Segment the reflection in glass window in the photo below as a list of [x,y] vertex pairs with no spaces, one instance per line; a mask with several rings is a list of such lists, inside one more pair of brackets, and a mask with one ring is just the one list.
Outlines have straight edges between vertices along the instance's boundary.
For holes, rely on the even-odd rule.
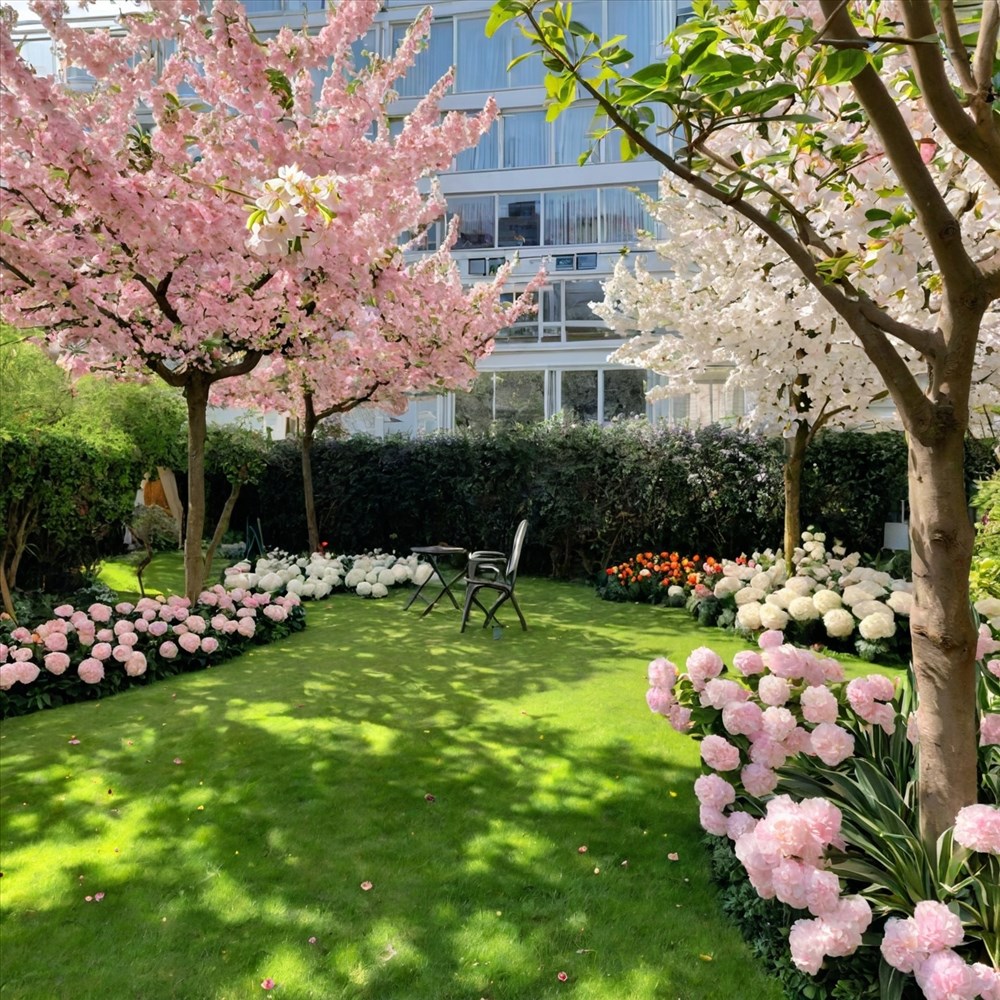
[[567,321],[590,321],[604,325],[601,321],[592,311],[588,303],[604,301],[604,294],[599,280],[577,280],[565,282],[565,308]]
[[[600,241],[604,243],[631,243],[635,241],[639,229],[653,231],[655,224],[642,203],[631,188],[607,188],[601,190],[601,232]],[[637,185],[636,189],[651,196],[656,196],[656,184]]]
[[504,166],[510,168],[548,165],[548,141],[549,131],[545,122],[545,111],[534,111],[503,115],[504,141]]
[[447,200],[447,217],[449,221],[454,214],[460,216],[460,229],[455,248],[462,249],[495,246],[495,200],[493,195],[485,196],[453,197]]
[[603,423],[618,418],[646,415],[646,380],[644,371],[636,369],[606,370],[603,374]]
[[[517,323],[500,331],[496,335],[496,340],[506,342],[536,342],[538,338],[538,315],[537,308],[522,315]],[[500,298],[502,303],[506,305],[512,304],[517,296],[515,292],[503,292]],[[538,293],[532,293],[531,302],[537,306]]]
[[533,246],[540,246],[540,196],[534,193],[529,194],[501,195],[499,199],[498,238],[498,245],[502,247]]
[[484,430],[494,423],[513,424],[524,424],[538,422],[544,418],[544,373],[540,370],[511,372],[481,373],[474,382],[469,393],[455,393],[455,426]]
[[461,92],[493,92],[503,89],[538,86],[542,83],[543,68],[538,57],[525,60],[508,72],[507,67],[514,58],[530,50],[530,44],[514,23],[504,24],[488,41],[485,36],[486,17],[474,17],[457,19],[457,36],[458,48],[456,89]]
[[[581,155],[596,144],[589,136],[594,131],[594,107],[585,105],[581,106],[574,105],[562,113],[553,123],[554,147],[554,163],[576,165]],[[600,162],[600,155],[596,151],[587,162],[593,163]]]
[[598,189],[581,189],[572,191],[545,193],[545,246],[594,243],[598,241]]
[[464,171],[495,169],[499,166],[499,122],[495,119],[489,131],[480,139],[477,145],[460,153],[455,159],[455,170]]
[[[430,34],[426,48],[418,54],[415,62],[403,80],[399,81],[397,85],[400,97],[424,97],[432,87],[450,68],[453,56],[453,25],[450,19],[432,21]],[[394,25],[392,29],[392,43],[394,52],[405,36],[408,25]]]
[[595,369],[587,371],[562,371],[561,376],[561,399],[563,412],[571,415],[573,419],[583,422],[596,422],[598,418],[598,388],[597,383],[598,373]]

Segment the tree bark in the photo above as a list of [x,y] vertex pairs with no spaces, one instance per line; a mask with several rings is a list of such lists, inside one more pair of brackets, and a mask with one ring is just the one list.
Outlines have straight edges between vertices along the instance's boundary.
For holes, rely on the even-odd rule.
[[793,554],[801,539],[801,488],[805,454],[811,433],[804,421],[797,421],[794,437],[786,440],[786,454],[783,469],[784,501],[784,559],[789,575],[793,570]]
[[184,546],[185,594],[194,603],[203,588],[205,568],[202,545],[206,514],[205,507],[205,455],[207,412],[210,379],[207,374],[191,372],[183,390],[187,402],[188,424],[188,503],[186,533]]
[[314,441],[315,429],[318,423],[312,393],[304,393],[304,412],[303,431],[301,441],[301,454],[302,474],[309,549],[310,553],[319,551],[320,545],[312,472],[311,452]]
[[977,801],[976,701],[974,659],[977,638],[969,608],[969,580],[974,532],[968,513],[964,484],[963,451],[964,427],[957,427],[929,442],[921,442],[914,434],[908,435],[910,520],[914,599],[910,625],[919,704],[919,773],[920,833],[929,848],[953,822],[960,808]]

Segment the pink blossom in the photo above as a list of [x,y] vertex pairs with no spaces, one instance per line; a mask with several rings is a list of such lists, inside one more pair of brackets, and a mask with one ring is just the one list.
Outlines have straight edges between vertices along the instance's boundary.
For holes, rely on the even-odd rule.
[[719,776],[714,774],[700,776],[694,783],[694,790],[699,802],[703,805],[719,811],[735,801],[735,790],[731,784]]
[[733,659],[733,666],[744,676],[750,676],[762,673],[766,669],[761,655],[755,651],[747,650],[738,652]]
[[723,812],[706,805],[701,805],[699,809],[699,820],[700,824],[705,831],[716,836],[725,836],[727,832],[727,819]]
[[889,965],[905,973],[912,973],[915,967],[926,959],[927,953],[921,947],[916,922],[910,918],[900,919],[895,917],[887,919],[880,947],[882,956]]
[[813,729],[810,740],[812,753],[819,757],[821,761],[831,767],[835,767],[854,754],[854,738],[848,731],[833,723],[822,723]]
[[66,635],[60,632],[51,632],[45,638],[44,643],[45,649],[51,652],[64,652],[68,647],[68,641]]
[[10,652],[11,659],[16,662],[22,662],[31,660],[34,655],[33,649],[29,647],[21,647]]
[[944,949],[955,947],[962,942],[964,935],[961,919],[944,904],[936,901],[924,900],[916,904],[913,916],[921,949],[929,954]]
[[926,1000],[973,1000],[979,994],[978,977],[971,967],[957,954],[949,948],[931,953],[928,958],[914,969],[915,978]]
[[44,658],[44,668],[54,675],[62,675],[69,666],[71,661],[69,655],[63,652],[50,652]]
[[762,764],[756,763],[750,763],[741,770],[741,781],[748,794],[756,798],[763,798],[774,790],[778,782],[778,777],[774,771]]
[[983,804],[977,804],[963,807],[957,815],[954,830],[954,838],[955,842],[972,851],[1000,855],[1000,807]]
[[754,702],[748,701],[738,702],[734,701],[726,705],[722,711],[722,723],[727,732],[734,735],[743,735],[754,737],[760,733],[762,727],[763,713],[760,707]]
[[686,666],[693,688],[697,691],[701,691],[708,680],[719,675],[722,671],[724,665],[720,656],[712,650],[706,647],[699,647],[690,654],[686,661]]
[[774,675],[791,680],[799,678],[803,672],[803,662],[811,657],[811,653],[789,644],[781,644],[766,648],[763,657],[764,663]]
[[217,614],[211,618],[210,624],[213,629],[217,631],[221,631],[223,627],[229,619],[224,614]]
[[115,636],[113,630],[108,628],[104,628],[96,631],[96,637],[99,642],[113,643]]
[[95,644],[91,650],[91,657],[102,661],[108,659],[111,655],[113,646],[108,642],[101,642]]
[[768,650],[778,647],[784,642],[784,635],[780,630],[764,630],[758,637],[758,644],[761,649]]
[[148,626],[148,633],[154,637],[161,637],[167,632],[169,627],[165,621],[151,621]]
[[219,641],[213,636],[205,636],[201,641],[201,651],[209,655],[215,652],[219,647]]
[[238,620],[236,631],[243,637],[249,638],[254,636],[256,627],[253,618],[246,617]]
[[251,606],[245,606],[236,611],[236,619],[255,618],[256,616],[256,610]]
[[185,623],[190,631],[194,632],[200,635],[206,631],[207,623],[205,619],[198,615],[192,614],[185,619]]
[[270,604],[263,609],[264,615],[273,622],[279,623],[285,620],[287,616],[287,612],[282,606],[275,604]]
[[986,664],[988,671],[1000,679],[1000,659],[991,659]]
[[54,614],[61,618],[70,618],[75,613],[72,605],[68,604],[62,604],[54,609]]
[[125,669],[128,676],[136,677],[144,674],[147,668],[147,661],[145,655],[140,651],[133,651],[130,657],[125,663]]
[[814,797],[802,800],[798,808],[800,821],[804,823],[814,841],[824,848],[831,845],[843,850],[846,846],[841,835],[842,814],[838,808],[826,799]]
[[777,676],[769,674],[760,678],[758,689],[758,695],[761,701],[770,706],[781,706],[787,702],[791,694],[791,689],[787,680]]
[[69,619],[70,624],[77,630],[84,628],[92,630],[93,626],[91,619],[87,616],[85,612],[77,610],[73,612]]
[[274,990],[276,983],[271,977],[267,977],[261,981],[261,988],[267,991]]
[[700,703],[703,707],[708,706],[720,710],[730,703],[735,702],[745,702],[750,697],[750,693],[746,688],[734,681],[717,678],[713,678],[706,683],[700,695]]
[[166,659],[174,659],[178,654],[178,648],[176,644],[169,640],[165,640],[159,647],[159,655]]
[[181,648],[189,654],[194,654],[200,649],[201,643],[200,637],[195,632],[186,632],[179,636],[178,643]]
[[28,661],[19,661],[16,666],[18,680],[25,685],[32,683],[36,680],[40,673],[40,669],[34,662]]
[[691,727],[691,710],[680,706],[678,703],[670,707],[668,715],[668,719],[672,727],[678,732],[685,733],[689,731]]
[[789,933],[789,944],[792,961],[799,970],[810,975],[817,975],[826,956],[829,943],[826,923],[819,919],[806,920],[801,919],[794,922]]
[[824,673],[824,679],[826,683],[839,683],[845,680],[845,675],[843,666],[839,661],[829,658],[823,658],[819,661]]
[[1000,651],[1000,640],[994,639],[989,624],[983,623],[979,628],[976,652],[975,656],[976,660],[983,660],[986,656],[995,652]]
[[32,638],[32,634],[30,630],[22,626],[13,629],[10,635],[13,640],[19,643],[31,642]]
[[78,675],[85,683],[92,684],[99,683],[104,677],[104,668],[103,664],[99,659],[92,657],[88,657],[81,661],[77,669]]
[[134,626],[131,621],[124,619],[120,619],[114,623],[113,628],[114,634],[119,637],[124,633],[133,631]]
[[749,750],[749,757],[752,762],[770,768],[777,768],[784,764],[788,755],[783,744],[761,733],[753,738]]
[[667,715],[670,709],[675,703],[674,697],[670,691],[657,687],[652,687],[647,690],[646,699],[648,706],[652,712]]
[[100,603],[94,603],[88,609],[88,615],[94,622],[103,623],[110,621],[112,614],[112,609],[107,605]]
[[984,713],[980,719],[980,736],[979,745],[983,746],[1000,744],[1000,713]]
[[782,742],[785,751],[790,757],[800,753],[812,753],[811,733],[800,726],[796,726],[792,731]]
[[743,811],[738,810],[730,813],[727,817],[727,825],[726,834],[730,840],[737,841],[743,836],[751,832],[755,827],[758,821],[755,817]]
[[839,706],[836,698],[828,688],[820,686],[812,686],[807,688],[801,693],[800,704],[804,719],[808,722],[816,724],[821,723],[836,723],[838,716]]
[[716,735],[708,735],[701,742],[701,757],[707,766],[718,771],[727,771],[732,770],[740,766],[740,750],[723,737]]
[[919,729],[919,711],[915,711],[910,713],[906,721],[906,738],[911,745],[918,746],[920,734]]
[[144,634],[148,632],[150,622],[141,617],[134,622],[135,634]]
[[131,613],[135,608],[135,606],[129,602],[120,602],[115,606],[115,610],[118,614],[127,615]]
[[772,706],[764,710],[762,718],[762,728],[765,735],[777,742],[783,742],[796,729],[796,719],[787,708]]
[[116,662],[125,663],[130,657],[133,651],[131,646],[127,645],[116,645],[112,651],[112,657]]

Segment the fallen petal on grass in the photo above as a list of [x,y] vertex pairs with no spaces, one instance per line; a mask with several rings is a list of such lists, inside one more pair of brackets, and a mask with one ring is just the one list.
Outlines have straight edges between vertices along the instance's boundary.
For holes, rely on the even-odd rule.
[[360,883],[360,888],[364,891],[370,891],[373,887],[373,883],[367,880]]

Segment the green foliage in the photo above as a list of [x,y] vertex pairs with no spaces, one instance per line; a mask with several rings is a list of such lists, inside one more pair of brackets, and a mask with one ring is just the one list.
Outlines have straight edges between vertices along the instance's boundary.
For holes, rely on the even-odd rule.
[[996,471],[989,479],[978,481],[971,503],[977,514],[975,553],[977,557],[1000,557],[1000,471]]
[[79,584],[80,577],[104,551],[120,549],[125,523],[131,515],[136,487],[143,474],[136,452],[127,438],[109,428],[98,437],[61,426],[38,428],[30,432],[0,432],[0,509],[6,513],[6,520],[0,523],[0,541],[6,548],[8,562],[19,544],[18,526],[25,525],[24,552],[17,581],[23,586],[62,591]]
[[49,425],[64,416],[72,406],[68,375],[38,345],[27,340],[25,333],[0,324],[0,429],[23,430]]

